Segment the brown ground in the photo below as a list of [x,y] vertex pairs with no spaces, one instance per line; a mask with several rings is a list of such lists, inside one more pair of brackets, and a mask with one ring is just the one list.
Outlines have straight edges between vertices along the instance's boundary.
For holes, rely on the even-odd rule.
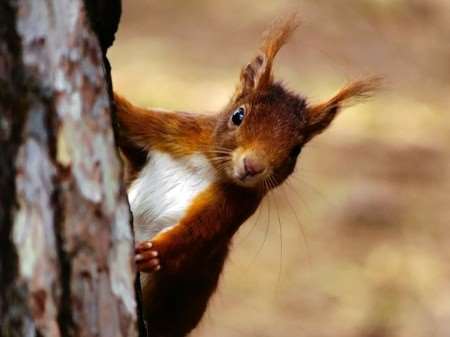
[[293,8],[299,8],[304,25],[278,58],[276,74],[292,87],[315,101],[328,96],[348,80],[376,74],[385,76],[385,89],[369,102],[346,110],[329,131],[309,145],[302,155],[297,171],[287,184],[272,194],[254,218],[243,227],[237,238],[220,287],[204,320],[193,336],[224,336],[411,337],[450,336],[450,111],[450,2],[446,0],[387,0],[221,1],[160,1],[126,0],[120,33],[111,54],[116,90],[140,104],[195,111],[215,111],[225,104],[236,82],[240,66],[246,63],[257,48],[260,34],[273,18]]

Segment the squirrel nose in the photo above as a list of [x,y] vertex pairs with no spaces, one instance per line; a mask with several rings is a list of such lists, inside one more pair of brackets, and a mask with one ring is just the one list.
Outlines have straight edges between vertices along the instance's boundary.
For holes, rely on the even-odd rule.
[[265,166],[262,163],[255,159],[247,157],[245,157],[243,161],[246,174],[246,175],[250,176],[254,176],[258,174],[259,174],[265,170]]

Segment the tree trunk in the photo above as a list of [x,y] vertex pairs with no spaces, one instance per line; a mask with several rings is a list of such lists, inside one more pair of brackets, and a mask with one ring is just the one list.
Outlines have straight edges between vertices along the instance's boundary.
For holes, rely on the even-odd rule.
[[124,188],[121,182],[121,170],[114,144],[111,119],[111,91],[109,65],[104,57],[106,50],[112,43],[120,14],[120,1],[86,0],[87,8],[82,0],[1,0],[0,6],[0,288],[0,336],[136,336],[136,303],[133,285],[132,232],[129,223],[129,211]]

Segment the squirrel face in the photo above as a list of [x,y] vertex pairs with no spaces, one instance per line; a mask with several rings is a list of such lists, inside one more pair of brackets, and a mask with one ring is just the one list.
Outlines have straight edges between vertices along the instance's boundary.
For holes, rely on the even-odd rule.
[[246,187],[262,187],[268,189],[272,188],[283,182],[294,169],[297,158],[306,139],[305,135],[306,127],[306,104],[304,99],[287,91],[280,83],[274,83],[263,90],[241,96],[222,113],[215,132],[215,148],[217,161],[220,161],[220,168],[226,177],[234,183]]
[[307,105],[305,99],[287,90],[280,83],[273,81],[272,66],[275,56],[298,25],[295,14],[282,22],[276,24],[268,31],[258,54],[251,62],[242,68],[238,86],[229,104],[219,116],[213,137],[212,162],[225,178],[236,184],[250,188],[261,188],[268,190],[281,184],[294,170],[297,158],[303,146],[312,138],[326,129],[339,111],[343,103],[352,98],[369,95],[379,84],[378,78],[354,82],[342,89],[331,99],[316,105]]

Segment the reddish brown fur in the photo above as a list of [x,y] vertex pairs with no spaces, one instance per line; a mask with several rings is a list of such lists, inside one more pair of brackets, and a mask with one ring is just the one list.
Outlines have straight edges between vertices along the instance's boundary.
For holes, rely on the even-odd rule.
[[177,226],[167,232],[158,235],[152,240],[154,249],[160,253],[164,260],[163,268],[149,283],[144,285],[143,294],[149,301],[144,302],[144,311],[153,333],[157,336],[183,336],[196,326],[204,312],[209,298],[215,289],[227,254],[230,241],[233,235],[242,223],[254,212],[260,201],[260,196],[252,191],[227,184],[217,184],[198,196],[188,213]]
[[[274,26],[267,34],[260,52],[241,72],[240,82],[232,99],[226,108],[217,115],[211,116],[141,109],[133,106],[120,96],[115,96],[121,133],[121,144],[131,144],[145,152],[151,148],[166,152],[175,157],[198,153],[203,153],[215,168],[218,180],[211,187],[196,198],[187,213],[175,227],[152,238],[153,249],[159,253],[162,269],[156,273],[144,287],[145,312],[153,336],[184,336],[196,326],[205,311],[208,300],[216,287],[233,235],[242,223],[253,214],[267,190],[283,182],[294,169],[298,154],[305,143],[328,127],[344,102],[354,97],[361,97],[372,91],[377,83],[373,80],[356,82],[344,88],[328,101],[310,107],[303,98],[288,91],[280,84],[273,81],[272,72],[272,63],[275,56],[297,26],[296,18],[292,16],[287,20]],[[233,161],[222,151],[239,151],[252,151],[268,168],[267,175],[253,186],[239,186],[229,173]],[[241,106],[245,106],[245,117],[239,128],[230,122],[231,115]],[[128,176],[133,177],[140,166],[131,162]],[[121,147],[130,162],[133,156],[126,153],[126,147]]]

